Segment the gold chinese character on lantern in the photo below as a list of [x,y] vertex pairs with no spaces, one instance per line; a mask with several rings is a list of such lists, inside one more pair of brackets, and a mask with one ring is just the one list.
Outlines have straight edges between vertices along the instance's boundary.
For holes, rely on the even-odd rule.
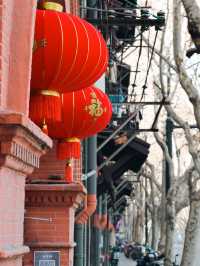
[[102,106],[102,102],[98,99],[97,98],[96,94],[95,93],[91,93],[91,104],[86,106],[85,109],[89,114],[95,118],[101,117],[100,116],[104,113],[102,112],[106,112],[106,107],[105,110]]
[[34,52],[39,48],[45,48],[47,44],[47,40],[46,39],[43,39],[39,40],[34,40],[33,47],[33,52]]

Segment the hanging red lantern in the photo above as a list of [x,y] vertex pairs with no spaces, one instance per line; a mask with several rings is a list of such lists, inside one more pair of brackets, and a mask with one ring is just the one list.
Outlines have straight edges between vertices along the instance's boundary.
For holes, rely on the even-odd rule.
[[91,85],[100,78],[102,74],[106,71],[108,60],[108,50],[105,42],[100,32],[92,25],[79,17],[64,13],[50,10],[37,10],[36,16],[35,33],[33,49],[31,85],[30,117],[40,125],[48,123],[61,121],[60,104],[60,93],[64,93],[77,90],[82,89]]
[[[110,121],[112,113],[112,106],[110,101],[106,94],[99,89],[94,87],[88,87],[88,88],[74,92],[62,94],[62,122],[49,125],[49,136],[50,136],[59,140],[57,150],[58,159],[62,160],[66,159],[75,158],[80,158],[80,139],[82,139],[96,134],[104,129]],[[70,169],[67,166],[66,169]]]
[[99,79],[106,70],[108,59],[108,50],[105,42],[100,32],[92,25],[79,17],[64,13],[47,10],[37,10],[36,17],[35,32],[33,52],[31,87],[36,90],[40,90],[45,88],[49,90],[55,90],[62,93],[82,89],[89,86]]

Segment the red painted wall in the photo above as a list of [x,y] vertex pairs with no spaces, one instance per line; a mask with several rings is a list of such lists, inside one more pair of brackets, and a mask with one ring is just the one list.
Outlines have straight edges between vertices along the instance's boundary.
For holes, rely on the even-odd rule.
[[1,95],[0,102],[1,109],[8,109],[28,115],[29,93],[30,89],[29,89],[31,70],[32,43],[33,37],[34,25],[36,2],[35,0],[26,1],[20,0],[1,0],[0,11],[2,15],[0,18],[0,28],[1,32],[0,39],[1,47],[0,51],[1,55],[1,76],[0,95]]

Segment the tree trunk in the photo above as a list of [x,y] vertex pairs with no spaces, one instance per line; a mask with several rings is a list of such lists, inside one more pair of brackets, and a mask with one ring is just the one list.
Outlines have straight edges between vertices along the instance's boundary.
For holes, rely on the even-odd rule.
[[190,212],[186,230],[185,240],[183,254],[181,264],[181,266],[196,266],[200,265],[200,260],[199,256],[200,252],[200,202],[199,200],[197,201],[192,201],[190,207]]
[[175,201],[172,196],[167,199],[166,210],[166,224],[167,222],[166,229],[166,235],[165,254],[165,266],[172,266],[173,260],[173,250],[174,242],[175,224],[176,215],[175,206]]
[[162,182],[162,192],[161,205],[159,211],[159,215],[161,220],[160,233],[160,239],[158,245],[158,250],[162,253],[163,253],[165,249],[166,235],[166,203],[166,199],[165,193],[166,195],[165,188],[165,160],[163,160],[162,165],[163,165]]
[[158,248],[158,243],[160,235],[160,225],[161,227],[160,223],[159,218],[157,214],[157,208],[154,209],[156,210],[152,212],[152,238],[151,245],[154,250],[157,250]]
[[137,200],[138,203],[137,208],[137,213],[135,218],[134,229],[134,236],[133,240],[136,242],[141,243],[143,242],[144,230],[144,201],[144,189],[143,191],[142,186],[141,183],[138,189],[138,194],[139,198]]
[[134,241],[140,243],[144,242],[143,241],[144,227],[144,213],[141,207],[138,207],[137,210],[137,215],[135,224],[134,237]]
[[154,250],[157,250],[158,241],[159,237],[159,233],[160,221],[158,215],[158,208],[155,203],[155,188],[154,184],[150,178],[149,183],[150,181],[151,195],[152,210],[151,213],[152,226],[151,235],[151,245]]
[[197,1],[193,0],[194,1],[188,0],[182,0],[185,10],[187,14],[188,20],[188,26],[189,32],[194,43],[198,51],[200,48],[200,12],[200,8],[198,4],[197,3],[198,0]]

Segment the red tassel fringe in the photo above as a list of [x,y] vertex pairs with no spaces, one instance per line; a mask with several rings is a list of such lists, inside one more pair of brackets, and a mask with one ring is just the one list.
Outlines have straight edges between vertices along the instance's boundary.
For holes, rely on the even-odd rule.
[[59,160],[62,160],[72,158],[79,159],[80,157],[81,151],[81,147],[80,142],[59,142],[57,146],[57,156]]
[[31,95],[30,101],[29,114],[30,117],[37,125],[41,126],[44,120],[45,120],[46,123],[59,122],[61,121],[61,97],[57,96],[48,95],[34,94],[35,95]]

